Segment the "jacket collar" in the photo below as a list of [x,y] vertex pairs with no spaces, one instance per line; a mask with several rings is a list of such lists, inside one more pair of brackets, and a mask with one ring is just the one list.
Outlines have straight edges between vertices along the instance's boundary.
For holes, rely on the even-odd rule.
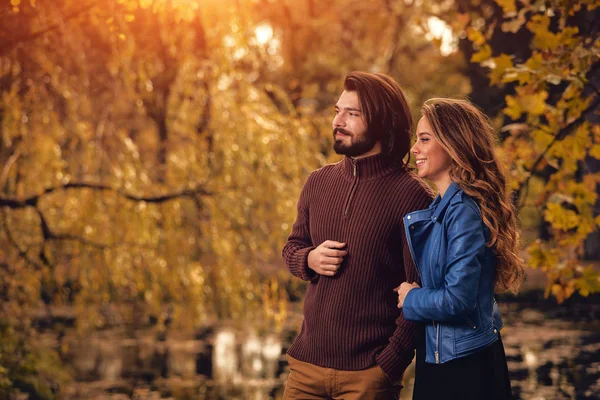
[[462,190],[458,184],[454,182],[452,182],[445,192],[443,197],[438,194],[438,195],[434,200],[430,207],[434,211],[431,217],[433,221],[439,220],[443,215],[448,206],[454,197],[458,194],[462,192]]
[[356,170],[356,176],[361,180],[366,180],[375,179],[386,175],[393,171],[399,169],[386,159],[382,153],[380,153],[375,155],[358,159],[353,159],[347,156],[345,156],[342,162],[343,174],[349,179],[354,179]]

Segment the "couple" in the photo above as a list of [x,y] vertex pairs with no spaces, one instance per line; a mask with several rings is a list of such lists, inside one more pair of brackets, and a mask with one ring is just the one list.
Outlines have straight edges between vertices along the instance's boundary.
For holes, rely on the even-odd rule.
[[[517,290],[524,273],[517,254],[517,231],[515,217],[506,188],[506,178],[494,150],[494,132],[482,112],[464,100],[434,99],[425,103],[416,132],[416,143],[411,147],[411,114],[399,85],[387,75],[353,72],[346,77],[343,91],[335,107],[333,125],[336,153],[346,155],[342,161],[319,169],[310,174],[300,194],[297,218],[282,253],[285,263],[294,276],[309,282],[304,304],[304,319],[300,333],[288,350],[290,372],[283,399],[398,399],[403,373],[417,352],[414,399],[510,399],[511,391],[505,355],[500,335],[502,324],[494,297],[494,291]],[[415,156],[418,176],[411,171],[404,159],[409,152]],[[431,180],[439,194],[432,203],[432,192],[420,178]]]

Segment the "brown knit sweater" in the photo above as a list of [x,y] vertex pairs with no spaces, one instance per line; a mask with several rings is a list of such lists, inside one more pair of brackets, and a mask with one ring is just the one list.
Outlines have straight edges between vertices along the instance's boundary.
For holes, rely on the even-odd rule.
[[[300,195],[297,219],[283,251],[283,257],[289,270],[293,275],[309,282],[304,304],[304,319],[299,335],[288,350],[289,355],[302,361],[325,367],[343,370],[360,370],[379,364],[391,380],[397,380],[413,359],[417,327],[414,323],[404,320],[402,312],[397,306],[397,294],[392,290],[404,281],[420,281],[406,241],[402,217],[409,212],[427,207],[432,199],[431,191],[415,174],[387,164],[381,155],[356,160],[346,157],[341,161],[314,171],[309,177]],[[348,253],[336,275],[330,277],[319,275],[307,266],[308,253],[326,240],[332,240],[346,243]]]

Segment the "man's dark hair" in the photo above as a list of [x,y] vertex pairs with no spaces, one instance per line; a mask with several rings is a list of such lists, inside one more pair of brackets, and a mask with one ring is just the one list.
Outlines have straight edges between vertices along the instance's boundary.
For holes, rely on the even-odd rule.
[[379,73],[375,74],[358,71],[354,71],[347,75],[344,82],[344,90],[357,92],[363,117],[367,125],[367,135],[374,135],[381,141],[383,154],[393,163],[399,165],[405,165],[404,158],[409,153],[411,142],[411,132],[413,121],[406,99],[399,85],[389,76]]

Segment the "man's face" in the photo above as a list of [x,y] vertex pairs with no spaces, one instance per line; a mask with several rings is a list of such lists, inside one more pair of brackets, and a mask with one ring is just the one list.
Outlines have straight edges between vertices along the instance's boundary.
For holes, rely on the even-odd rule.
[[333,133],[334,137],[334,151],[338,154],[342,154],[351,157],[356,157],[364,154],[372,150],[377,142],[376,139],[368,135],[368,131],[361,108],[357,92],[353,91],[343,91],[335,107],[335,116],[332,122]]

